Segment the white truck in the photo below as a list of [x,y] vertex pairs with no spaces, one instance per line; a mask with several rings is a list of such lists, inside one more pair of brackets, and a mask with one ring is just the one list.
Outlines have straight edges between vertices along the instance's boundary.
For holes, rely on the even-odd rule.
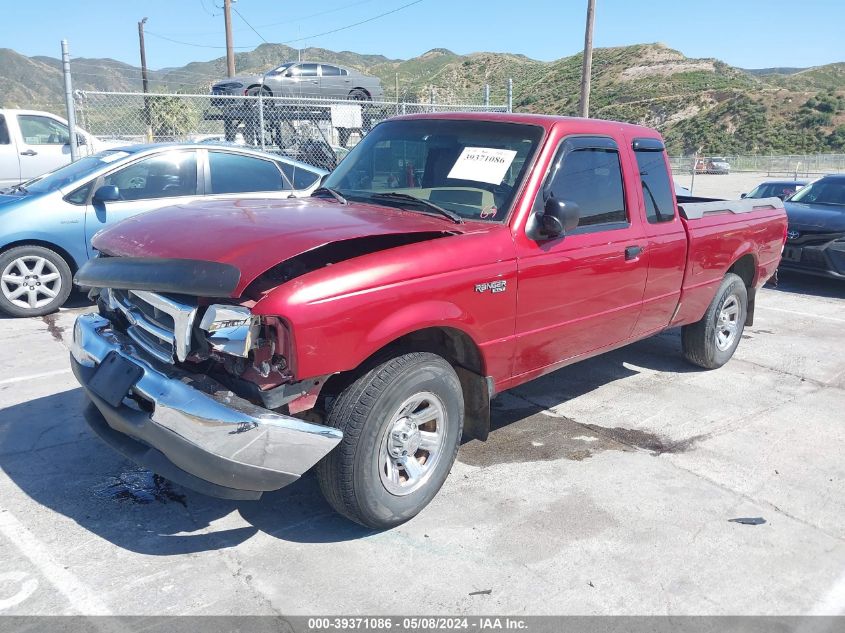
[[[68,122],[63,118],[48,112],[16,109],[0,109],[0,189],[27,181],[71,162],[70,137]],[[91,154],[102,150],[126,145],[126,142],[100,140],[77,126],[77,143],[80,156]]]

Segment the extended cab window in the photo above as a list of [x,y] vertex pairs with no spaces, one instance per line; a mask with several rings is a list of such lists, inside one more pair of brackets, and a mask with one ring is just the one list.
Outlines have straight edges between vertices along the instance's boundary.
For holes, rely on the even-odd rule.
[[640,177],[647,219],[651,223],[657,223],[670,221],[674,220],[675,206],[670,177],[662,151],[635,151]]
[[580,147],[572,149],[563,148],[562,157],[553,167],[552,176],[545,193],[549,197],[576,203],[580,210],[579,227],[628,222],[627,218],[621,168],[617,149],[590,147]]

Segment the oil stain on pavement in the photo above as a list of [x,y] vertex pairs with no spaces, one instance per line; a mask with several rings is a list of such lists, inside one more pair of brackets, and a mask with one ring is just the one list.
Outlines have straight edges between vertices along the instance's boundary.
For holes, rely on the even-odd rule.
[[169,481],[160,476],[143,469],[133,469],[108,478],[105,482],[95,487],[94,492],[97,497],[119,501],[125,501],[137,504],[149,504],[155,502],[163,503],[176,502],[187,507],[186,496],[177,492]]

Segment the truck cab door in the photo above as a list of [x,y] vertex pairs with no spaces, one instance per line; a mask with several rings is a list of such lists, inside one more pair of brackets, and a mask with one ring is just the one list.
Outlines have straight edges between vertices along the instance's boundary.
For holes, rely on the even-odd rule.
[[0,113],[0,188],[4,188],[21,182],[20,173],[20,157],[18,153],[16,139],[12,137],[5,116]]
[[[198,172],[197,154],[195,150],[169,151],[146,157],[98,178],[95,186],[91,205],[86,213],[85,234],[90,256],[95,254],[90,244],[92,237],[101,229],[137,214],[167,206],[186,203],[196,199],[199,195],[198,184],[202,179]],[[105,185],[117,187],[120,199],[104,201],[97,198],[97,190]]]
[[683,225],[678,216],[673,182],[663,144],[659,139],[631,138],[630,142],[639,175],[637,191],[639,214],[644,220],[644,227],[646,247],[649,253],[647,281],[643,298],[643,307],[634,332],[635,336],[643,336],[667,328],[678,306],[687,259],[688,239]]
[[69,142],[70,138],[68,126],[59,120],[47,115],[35,114],[16,114],[20,138],[18,148],[21,180],[26,181],[70,163],[71,159]]
[[607,137],[572,136],[561,141],[545,182],[534,203],[534,218],[541,214],[549,197],[577,205],[581,211],[578,227],[567,234],[549,239],[527,237],[517,241],[518,271],[517,345],[514,369],[514,376],[532,377],[551,371],[573,360],[630,338],[640,312],[647,273],[647,257],[642,226],[637,214],[637,197],[625,183],[637,182],[631,166],[620,153],[616,141]]

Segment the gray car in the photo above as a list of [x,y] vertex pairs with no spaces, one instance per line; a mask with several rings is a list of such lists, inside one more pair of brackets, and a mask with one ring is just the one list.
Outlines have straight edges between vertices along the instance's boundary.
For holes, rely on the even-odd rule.
[[[384,92],[379,79],[349,68],[327,63],[311,61],[307,62],[288,62],[266,73],[263,77],[259,74],[239,76],[222,80],[212,86],[212,95],[243,96],[256,96],[263,90],[263,96],[320,98],[331,99],[348,99],[362,101],[379,101],[383,99]],[[212,99],[212,105],[223,107],[233,102],[225,99]]]

